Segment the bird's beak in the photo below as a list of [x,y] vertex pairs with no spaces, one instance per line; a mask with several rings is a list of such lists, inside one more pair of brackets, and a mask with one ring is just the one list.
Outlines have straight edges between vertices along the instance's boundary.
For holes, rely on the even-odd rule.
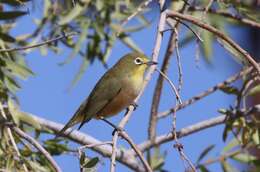
[[147,64],[149,66],[155,65],[159,64],[157,62],[153,61],[149,61],[144,64]]

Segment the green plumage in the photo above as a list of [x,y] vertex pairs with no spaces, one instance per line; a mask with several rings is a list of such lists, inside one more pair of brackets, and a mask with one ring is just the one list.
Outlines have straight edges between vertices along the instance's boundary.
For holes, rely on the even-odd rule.
[[[114,66],[105,73],[97,83],[87,99],[82,103],[74,115],[70,120],[59,133],[58,135],[63,134],[68,128],[80,123],[79,129],[87,122],[93,118],[109,117],[119,112],[124,109],[131,104],[139,93],[141,89],[143,81],[143,77],[146,69],[149,65],[156,63],[151,63],[146,56],[140,53],[135,52],[127,54],[120,59]],[[141,64],[137,64],[137,60],[140,61]]]

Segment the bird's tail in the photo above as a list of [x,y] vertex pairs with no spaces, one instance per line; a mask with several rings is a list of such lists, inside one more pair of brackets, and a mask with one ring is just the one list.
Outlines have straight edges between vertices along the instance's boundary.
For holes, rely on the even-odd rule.
[[65,133],[67,129],[75,125],[81,121],[78,120],[78,116],[76,113],[63,128],[57,133],[56,138],[62,136],[62,135],[66,135],[70,134],[70,133],[72,130],[68,133]]
[[81,123],[80,127],[78,128],[80,129],[84,123],[89,121],[92,118],[85,116],[87,115],[84,115],[85,110],[87,102],[87,100],[85,100],[80,106],[76,112],[66,125],[60,130],[56,136],[56,138],[62,135],[66,135],[70,134],[71,131],[72,133],[72,129],[69,133],[65,133],[67,129],[79,123]]

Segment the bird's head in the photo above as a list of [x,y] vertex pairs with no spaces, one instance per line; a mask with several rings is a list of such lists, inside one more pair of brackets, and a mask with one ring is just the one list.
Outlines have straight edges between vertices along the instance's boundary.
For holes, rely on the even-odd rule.
[[129,53],[122,57],[116,65],[117,66],[121,69],[122,72],[134,75],[138,75],[143,76],[146,70],[149,66],[155,65],[158,63],[153,61],[152,61],[145,55],[141,53],[137,52],[131,52],[133,53]]

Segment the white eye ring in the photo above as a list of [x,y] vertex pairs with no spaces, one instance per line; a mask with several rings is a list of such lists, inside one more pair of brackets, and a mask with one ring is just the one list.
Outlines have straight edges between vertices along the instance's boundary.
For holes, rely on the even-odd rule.
[[135,58],[134,63],[135,61],[135,64],[139,65],[143,64],[143,60],[139,57],[136,57],[138,58]]

